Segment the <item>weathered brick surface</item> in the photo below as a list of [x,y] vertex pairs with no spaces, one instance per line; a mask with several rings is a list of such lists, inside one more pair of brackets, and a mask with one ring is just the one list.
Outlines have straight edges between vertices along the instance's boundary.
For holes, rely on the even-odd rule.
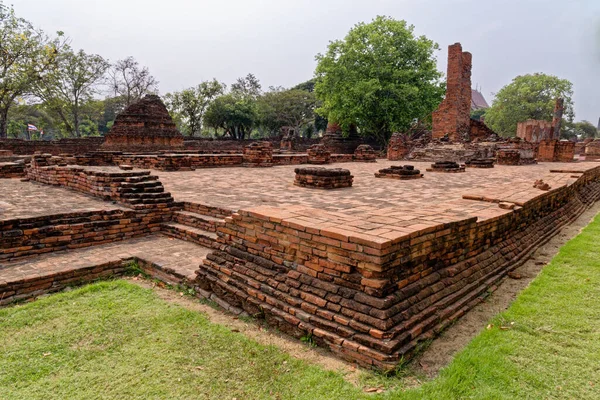
[[462,51],[462,47],[459,42],[449,46],[448,52],[447,88],[445,98],[432,116],[433,124],[432,138],[442,138],[447,135],[450,140],[455,141],[461,141],[469,138],[470,129],[471,87],[471,71],[472,57],[470,53]]
[[101,167],[83,167],[66,165],[65,159],[46,155],[35,155],[32,160],[31,165],[27,171],[27,177],[34,181],[50,185],[61,186],[107,200],[113,200],[138,209],[150,208],[163,209],[174,206],[174,200],[170,193],[164,191],[164,187],[156,176],[150,175],[150,171],[133,171],[127,172]]
[[588,143],[585,147],[585,154],[586,160],[600,160],[600,139],[597,139],[593,141]]
[[[197,272],[196,284],[206,293],[211,293],[234,308],[243,309],[252,314],[265,314],[268,322],[296,337],[312,334],[315,339],[343,357],[365,365],[391,370],[402,357],[409,356],[420,341],[433,337],[485,297],[509,271],[514,268],[536,248],[600,197],[600,166],[586,171],[571,185],[556,187],[551,191],[536,195],[495,217],[478,221],[475,217],[437,225],[386,241],[365,239],[355,232],[344,232],[326,225],[311,224],[306,220],[258,211],[241,211],[227,218],[223,226],[218,228],[222,248],[210,254]],[[495,202],[498,200],[471,197],[475,200]]]
[[427,172],[456,173],[465,172],[465,166],[453,161],[439,161],[432,164],[430,168],[427,169]]
[[371,146],[366,144],[362,144],[357,147],[354,153],[353,157],[353,161],[358,162],[376,162],[377,157],[377,153]]
[[154,151],[164,149],[172,149],[183,148],[183,137],[176,126],[159,96],[153,95],[146,95],[145,97],[129,106],[116,117],[114,124],[106,136],[105,141],[100,148],[104,150],[131,151]]
[[17,155],[30,155],[36,152],[48,153],[54,155],[58,155],[62,153],[68,153],[81,154],[98,150],[104,141],[104,137],[86,137],[88,138],[68,139],[62,139],[50,141],[42,140],[33,140],[31,141],[19,139],[0,139],[0,150],[10,151]]
[[9,178],[20,178],[25,176],[25,164],[22,162],[0,162],[0,179]]
[[414,166],[408,165],[402,166],[390,166],[392,167],[382,169],[375,173],[375,177],[380,178],[386,178],[402,180],[407,180],[418,179],[423,178],[423,174],[420,173],[420,170],[414,169]]
[[348,169],[335,168],[337,169],[329,169],[318,167],[304,167],[295,169],[295,178],[294,185],[304,187],[323,189],[333,189],[351,187],[352,185],[353,177]]
[[327,164],[330,162],[330,158],[331,154],[323,144],[315,144],[310,147],[307,151],[307,157],[308,155],[307,162],[310,164]]
[[575,154],[575,142],[554,140],[542,140],[539,144],[537,160],[541,162],[573,162]]
[[517,134],[516,136],[520,138],[529,142],[539,142],[543,140],[552,140],[552,124],[550,121],[540,120],[534,120],[530,119],[523,122],[519,122],[517,125]]
[[250,167],[269,167],[273,166],[273,147],[271,142],[263,141],[265,142],[259,142],[253,143],[245,147],[243,151],[243,166]]
[[398,161],[403,159],[409,152],[408,144],[406,143],[402,134],[400,133],[393,133],[388,144],[387,155],[388,160],[393,161]]

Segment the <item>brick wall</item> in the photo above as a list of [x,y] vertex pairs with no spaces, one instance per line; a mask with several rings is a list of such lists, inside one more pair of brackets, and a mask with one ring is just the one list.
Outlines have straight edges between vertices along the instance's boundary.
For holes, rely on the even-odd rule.
[[537,143],[543,140],[548,140],[552,139],[552,122],[543,120],[534,120],[530,119],[523,122],[519,122],[517,125],[517,132],[516,136],[524,140],[529,142],[533,142]]
[[17,139],[0,139],[0,150],[8,150],[18,155],[28,155],[37,152],[48,153],[54,155],[58,155],[63,153],[78,154],[83,154],[89,152],[98,150],[104,141],[104,137],[87,137],[89,138],[69,139],[62,139],[50,141],[41,140],[37,141],[32,141]]

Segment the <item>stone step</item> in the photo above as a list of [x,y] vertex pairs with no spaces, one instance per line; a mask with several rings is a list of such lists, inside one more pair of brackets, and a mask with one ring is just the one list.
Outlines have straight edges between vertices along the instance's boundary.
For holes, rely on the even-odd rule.
[[189,211],[176,211],[173,215],[174,222],[191,227],[203,229],[212,232],[216,232],[216,229],[219,223],[225,222],[222,219]]
[[194,243],[211,248],[216,246],[217,234],[206,230],[188,226],[175,222],[170,222],[161,224],[161,232],[166,235],[176,238]]

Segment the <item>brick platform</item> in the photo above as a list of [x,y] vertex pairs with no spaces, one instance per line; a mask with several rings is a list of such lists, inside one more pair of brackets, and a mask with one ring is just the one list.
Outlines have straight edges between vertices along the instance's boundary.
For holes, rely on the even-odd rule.
[[454,173],[458,173],[465,172],[465,166],[453,161],[440,161],[432,164],[431,163],[431,167],[426,169],[427,172]]
[[410,180],[423,178],[423,174],[421,174],[419,170],[414,169],[414,166],[407,165],[403,166],[391,166],[387,168],[382,169],[375,173],[375,177],[380,178],[386,178],[402,180]]
[[186,284],[195,278],[194,271],[210,250],[186,242],[170,239],[161,235],[153,235],[148,237],[65,252],[60,252],[42,256],[34,260],[29,260],[0,263],[0,307],[14,302],[32,299],[43,294],[59,291],[67,287],[113,276],[120,276],[125,272],[127,264],[135,261],[143,271],[160,280],[172,284]]
[[[488,212],[476,212],[480,217],[450,212],[442,204],[420,223],[408,222],[415,217],[399,208],[371,209],[371,215],[358,218],[347,213],[328,212],[303,206],[285,208],[257,207],[233,214],[218,231],[222,245],[219,251],[212,252],[198,271],[197,286],[206,293],[212,293],[234,308],[243,309],[252,314],[264,314],[269,324],[298,338],[310,334],[315,340],[343,357],[361,364],[392,370],[402,357],[408,357],[420,341],[432,338],[496,288],[497,283],[536,248],[600,197],[600,167],[588,165],[585,173],[575,178],[546,171],[543,178],[554,189],[543,193],[527,184],[526,188],[514,181],[508,188],[487,189],[479,195],[474,189],[462,201],[487,208]],[[500,203],[514,203],[512,211],[499,207]],[[473,172],[492,173],[500,168]]]
[[334,189],[352,187],[353,176],[351,175],[349,170],[340,168],[332,169],[313,167],[295,168],[295,178],[294,185],[302,187],[321,189]]

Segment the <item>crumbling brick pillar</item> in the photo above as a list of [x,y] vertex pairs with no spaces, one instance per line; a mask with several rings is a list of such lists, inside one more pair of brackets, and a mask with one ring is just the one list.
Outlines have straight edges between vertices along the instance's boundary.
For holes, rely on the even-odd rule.
[[554,110],[552,123],[553,135],[553,139],[560,140],[561,127],[562,123],[562,118],[564,110],[564,98],[557,98],[556,101]]
[[273,150],[271,142],[263,141],[265,142],[256,142],[244,147],[243,152],[243,166],[250,167],[269,167],[273,166]]
[[388,160],[393,161],[398,161],[403,159],[407,155],[409,151],[408,147],[404,141],[401,133],[393,133],[388,144],[387,156]]
[[438,108],[433,114],[433,127],[432,138],[442,138],[447,135],[451,141],[460,141],[469,137],[470,127],[471,87],[471,76],[472,56],[470,53],[462,51],[462,47],[459,42],[449,46],[448,55],[447,86],[446,96]]

